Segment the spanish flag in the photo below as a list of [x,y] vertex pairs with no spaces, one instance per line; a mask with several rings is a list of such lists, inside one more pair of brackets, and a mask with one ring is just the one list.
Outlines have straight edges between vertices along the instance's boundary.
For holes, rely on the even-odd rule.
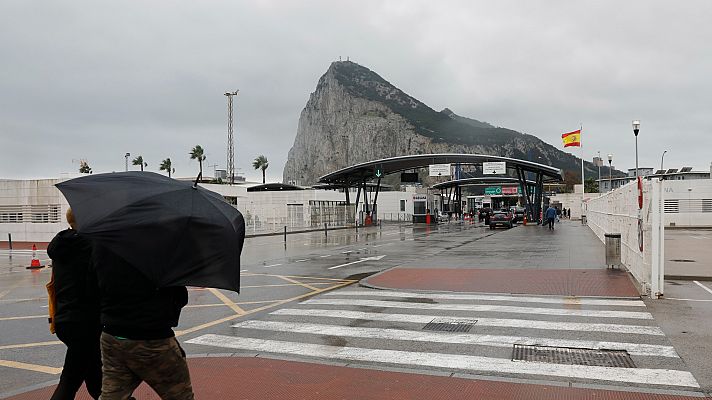
[[581,129],[567,133],[562,134],[562,140],[565,148],[566,147],[579,147],[581,146],[580,139],[581,133]]

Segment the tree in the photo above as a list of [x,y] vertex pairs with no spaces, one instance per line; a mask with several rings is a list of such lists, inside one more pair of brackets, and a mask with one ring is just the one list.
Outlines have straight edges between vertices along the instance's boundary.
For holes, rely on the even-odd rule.
[[564,179],[563,183],[565,184],[564,191],[566,193],[570,193],[574,191],[574,185],[581,183],[580,174],[576,172],[568,170],[564,170]]
[[260,169],[262,170],[263,180],[263,184],[265,184],[265,171],[268,167],[269,166],[269,162],[268,161],[264,155],[259,155],[261,156],[256,157],[252,164],[255,170]]
[[190,159],[197,159],[199,162],[200,174],[202,177],[202,162],[207,158],[204,154],[204,149],[199,145],[197,145],[191,150],[190,155]]
[[587,178],[585,181],[585,192],[588,193],[598,193],[599,191],[599,184],[595,179],[591,178]]
[[136,165],[140,166],[142,172],[143,170],[144,172],[144,167],[148,165],[149,164],[145,163],[141,155],[138,156],[132,160],[132,165]]
[[89,166],[86,160],[80,160],[80,165],[79,172],[82,173],[88,174],[92,173],[92,169]]
[[164,160],[163,160],[160,165],[159,170],[163,171],[167,171],[169,177],[171,177],[171,173],[176,171],[175,170],[172,166],[171,160],[172,159],[168,158]]

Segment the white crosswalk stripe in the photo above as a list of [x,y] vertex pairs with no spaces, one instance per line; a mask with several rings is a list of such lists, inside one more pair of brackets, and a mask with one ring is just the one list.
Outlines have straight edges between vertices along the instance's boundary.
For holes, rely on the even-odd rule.
[[[186,343],[234,349],[239,351],[275,354],[289,358],[297,356],[327,361],[362,362],[376,366],[397,366],[419,369],[587,383],[610,383],[655,388],[699,388],[698,384],[645,307],[640,300],[475,294],[435,293],[350,289],[328,293],[287,308],[279,309],[259,318],[232,324],[237,336],[207,334],[191,339]],[[624,350],[630,355],[636,368],[601,366],[606,364],[579,365],[513,360],[514,344],[567,349]],[[443,320],[470,324],[468,332],[450,332],[423,330],[427,323]]]
[[[477,326],[507,327],[537,329],[542,330],[567,331],[602,332],[631,334],[665,336],[660,328],[653,326],[589,323],[563,322],[536,320],[505,319],[501,318],[485,318],[477,317]],[[397,314],[364,312],[343,310],[299,309],[280,309],[271,314],[276,315],[286,315],[312,317],[322,317],[361,320],[383,321],[426,324],[442,316],[431,315]]]
[[635,307],[645,307],[645,303],[639,300],[598,299],[594,298],[562,297],[564,298],[551,296],[547,297],[523,296],[499,295],[466,294],[444,293],[425,293],[390,291],[385,291],[345,290],[342,291],[324,294],[327,296],[361,296],[376,297],[421,298],[451,300],[465,300],[498,301],[529,303],[558,304],[569,305],[593,305],[612,306]]
[[316,324],[253,320],[234,324],[233,327],[288,332],[337,336],[342,337],[357,337],[373,339],[399,340],[459,344],[465,344],[511,348],[515,344],[561,347],[619,350],[626,350],[630,354],[646,356],[671,357],[679,357],[672,346],[651,345],[631,343],[573,340],[567,340],[514,336],[465,334],[413,331],[398,329],[365,328],[357,327],[347,327]]
[[476,372],[492,372],[556,376],[589,379],[599,379],[609,381],[691,387],[700,387],[690,372],[684,371],[656,369],[624,368],[553,364],[537,362],[519,362],[500,358],[445,354],[332,346],[236,337],[208,334],[187,342],[250,351],[260,351],[329,359],[387,363],[460,369]]
[[314,299],[305,301],[304,304],[315,305],[351,305],[384,308],[382,307],[394,308],[428,310],[487,312],[521,313],[532,314],[591,317],[610,318],[653,319],[652,314],[645,312],[615,311],[595,310],[585,310],[529,307],[489,305],[459,304],[435,304],[372,300],[350,299]]

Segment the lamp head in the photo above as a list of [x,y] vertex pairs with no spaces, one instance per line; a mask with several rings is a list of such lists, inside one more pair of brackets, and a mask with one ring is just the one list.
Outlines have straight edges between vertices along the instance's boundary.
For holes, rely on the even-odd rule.
[[611,163],[613,158],[613,154],[608,154],[608,157],[607,155],[609,163]]
[[640,125],[640,121],[638,120],[633,120],[632,123],[634,134],[637,136],[639,132]]
[[125,157],[128,157],[126,158],[130,157],[130,153],[128,151],[126,154],[125,152]]

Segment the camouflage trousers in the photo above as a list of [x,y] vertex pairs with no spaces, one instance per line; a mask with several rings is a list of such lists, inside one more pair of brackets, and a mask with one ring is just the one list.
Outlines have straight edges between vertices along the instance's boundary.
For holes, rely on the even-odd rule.
[[119,339],[107,333],[102,333],[100,341],[103,367],[102,391],[101,400],[127,400],[139,384],[144,380],[163,400],[190,400],[194,399],[189,373],[184,352],[174,337],[155,340],[141,340]]

